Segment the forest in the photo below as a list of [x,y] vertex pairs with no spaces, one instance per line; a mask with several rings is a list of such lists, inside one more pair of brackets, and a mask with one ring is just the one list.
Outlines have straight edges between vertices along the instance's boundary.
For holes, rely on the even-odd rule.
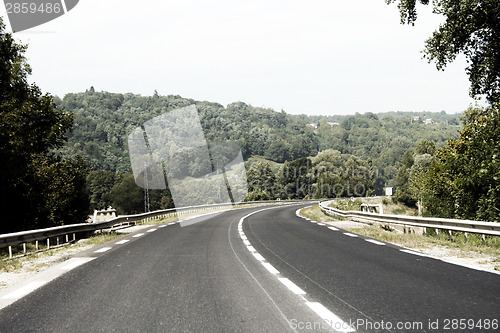
[[[240,147],[247,165],[249,184],[248,200],[264,199],[342,196],[358,196],[382,194],[384,186],[392,186],[405,151],[416,148],[419,142],[430,141],[437,146],[445,145],[447,139],[457,138],[460,115],[428,112],[395,112],[380,114],[367,113],[336,117],[334,123],[330,117],[297,115],[256,107],[240,102],[231,103],[225,107],[220,104],[183,98],[177,95],[160,96],[156,91],[152,96],[98,92],[92,87],[85,92],[67,94],[63,99],[55,98],[57,106],[72,113],[74,118],[73,128],[67,133],[68,141],[58,152],[65,157],[82,156],[92,168],[88,181],[92,209],[102,209],[111,204],[125,214],[144,211],[142,190],[133,184],[127,145],[127,137],[133,129],[154,117],[179,108],[193,104],[197,107],[204,134],[208,142],[231,142]],[[167,192],[154,190],[151,199],[151,209],[170,208],[173,204]],[[291,168],[299,169],[302,164],[308,169],[300,179],[283,176]],[[343,188],[348,184],[359,187],[357,192]],[[329,184],[330,191],[319,191]],[[425,119],[431,119],[432,123],[425,123]],[[338,183],[336,190],[331,189]]]

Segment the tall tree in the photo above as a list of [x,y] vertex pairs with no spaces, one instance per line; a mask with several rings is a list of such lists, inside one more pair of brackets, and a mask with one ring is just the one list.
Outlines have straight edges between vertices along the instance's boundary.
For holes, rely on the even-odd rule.
[[[433,12],[445,16],[445,21],[425,43],[424,57],[435,62],[438,69],[443,70],[447,64],[453,62],[458,54],[463,53],[467,59],[468,65],[466,69],[471,84],[470,91],[471,96],[485,95],[488,101],[492,103],[500,98],[500,2],[496,0],[419,0],[421,4],[428,5],[433,4]],[[386,0],[387,4],[397,2],[403,24],[414,24],[417,19],[417,0]]]
[[89,208],[85,190],[86,169],[82,161],[62,160],[52,152],[61,147],[65,141],[65,133],[71,129],[73,120],[72,115],[58,108],[49,94],[42,95],[41,90],[34,84],[28,84],[27,78],[31,73],[31,69],[24,56],[26,46],[16,43],[10,34],[5,32],[5,26],[0,17],[0,197],[0,209],[2,213],[2,219],[0,223],[0,233],[9,232],[32,228],[79,222],[83,221]]
[[448,144],[437,151],[437,157],[430,166],[427,176],[428,187],[427,205],[431,214],[438,215],[445,213],[454,215],[445,217],[454,217],[492,221],[500,221],[500,105],[494,105],[488,108],[481,108],[477,107],[467,110],[463,119],[464,126],[457,140],[450,140]]

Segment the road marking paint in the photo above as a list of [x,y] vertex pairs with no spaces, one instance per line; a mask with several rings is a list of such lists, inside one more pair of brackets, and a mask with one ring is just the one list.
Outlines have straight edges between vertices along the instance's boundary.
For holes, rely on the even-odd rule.
[[167,226],[168,226],[168,224],[166,225],[159,225],[158,228],[163,228]]
[[346,235],[350,237],[359,237],[357,235],[350,233],[344,233],[344,235]]
[[152,229],[150,229],[146,232],[153,232],[157,230],[156,228]]
[[428,257],[428,256],[422,253],[409,250],[404,249],[400,249],[401,252],[405,252],[406,253],[415,255],[424,257]]
[[104,247],[98,250],[94,251],[94,253],[102,253],[107,251],[111,249],[111,247]]
[[44,281],[33,281],[22,287],[2,297],[2,299],[17,299],[22,297],[28,294],[42,286],[48,282]]
[[265,259],[262,255],[257,252],[254,252],[252,253],[255,258],[260,261],[265,261]]
[[252,246],[247,246],[247,249],[251,252],[256,252],[255,248]]
[[340,230],[334,227],[328,227],[328,229],[335,231],[337,231]]
[[318,315],[329,325],[336,331],[341,332],[354,332],[356,331],[345,322],[325,307],[321,303],[315,302],[306,302],[306,305]]
[[248,246],[252,245],[251,244],[248,240],[243,240],[243,243]]
[[67,261],[66,261],[64,266],[60,267],[61,270],[70,270],[75,268],[92,260],[96,258],[91,258],[85,257],[87,258],[72,258]]
[[130,241],[128,239],[124,239],[124,240],[119,241],[114,244],[119,245],[121,245],[126,243]]
[[375,240],[371,239],[365,239],[365,241],[378,245],[385,245],[385,243]]
[[307,293],[304,291],[294,283],[287,278],[278,278],[286,287],[294,293],[298,295],[304,295]]
[[144,235],[144,233],[140,233],[138,234],[137,234],[133,236],[131,236],[135,238],[140,237]]
[[279,274],[279,271],[275,268],[271,264],[266,262],[262,262],[262,264],[270,273],[275,275]]
[[325,226],[325,224],[323,223],[318,223],[320,222],[316,223],[321,226]]

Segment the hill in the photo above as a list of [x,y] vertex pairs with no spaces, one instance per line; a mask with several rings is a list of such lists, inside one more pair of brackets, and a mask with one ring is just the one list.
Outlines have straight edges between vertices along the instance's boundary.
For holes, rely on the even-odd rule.
[[[346,116],[315,116],[293,115],[264,108],[255,107],[241,102],[235,102],[224,107],[220,104],[204,101],[197,101],[176,95],[160,96],[143,96],[132,94],[87,91],[82,93],[69,93],[62,100],[57,99],[58,105],[74,114],[74,127],[68,135],[68,142],[61,151],[65,156],[81,155],[98,169],[130,173],[130,164],[127,146],[127,136],[135,128],[151,118],[180,107],[196,104],[205,136],[209,142],[230,141],[239,145],[246,160],[253,156],[259,156],[278,163],[316,155],[320,151],[332,149],[369,160],[378,170],[380,176],[387,182],[394,178],[400,161],[405,151],[414,148],[420,140],[432,140],[439,146],[444,144],[447,139],[457,137],[458,123],[458,115],[449,115],[444,112],[437,113],[423,112],[391,112],[380,114],[369,113]],[[426,123],[425,119],[433,119]]]

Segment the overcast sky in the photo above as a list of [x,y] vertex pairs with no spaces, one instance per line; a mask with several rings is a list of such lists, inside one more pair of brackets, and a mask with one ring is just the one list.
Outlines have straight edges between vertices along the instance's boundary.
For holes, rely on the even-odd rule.
[[[432,13],[428,6],[421,6],[416,26],[401,25],[397,5],[386,5],[384,0],[307,1],[279,0],[203,0],[170,1],[166,0],[80,0],[79,4],[65,15],[45,24],[14,35],[19,41],[30,44],[26,55],[33,69],[32,80],[44,91],[63,97],[67,92],[81,92],[92,86],[99,91],[152,95],[155,89],[162,95],[177,94],[184,97],[227,104],[238,101],[295,114],[327,115],[393,111],[444,111],[451,113],[463,111],[474,101],[468,97],[469,82],[465,70],[466,60],[461,56],[442,73],[421,57],[425,42],[443,19]],[[2,5],[0,13],[5,19],[5,9]]]

